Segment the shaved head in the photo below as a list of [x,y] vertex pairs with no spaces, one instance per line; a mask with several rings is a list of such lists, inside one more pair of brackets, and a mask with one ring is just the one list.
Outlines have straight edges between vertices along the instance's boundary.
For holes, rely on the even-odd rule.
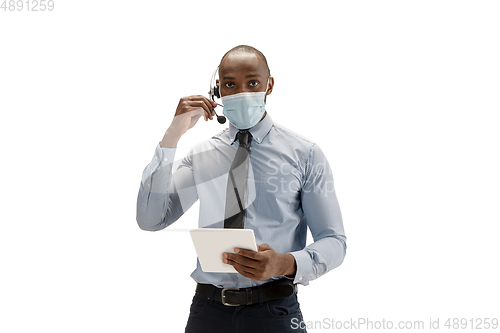
[[267,69],[268,74],[270,75],[269,65],[268,67],[267,61],[263,53],[251,46],[245,45],[239,45],[226,52],[224,55],[221,60],[220,64],[222,64],[223,60],[229,55],[235,53],[252,53],[256,55],[262,59]]

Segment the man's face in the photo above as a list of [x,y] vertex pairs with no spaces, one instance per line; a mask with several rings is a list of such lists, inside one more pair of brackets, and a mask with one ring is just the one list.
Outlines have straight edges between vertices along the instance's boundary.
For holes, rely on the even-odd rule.
[[247,52],[233,52],[226,56],[219,67],[220,89],[221,96],[225,96],[245,92],[264,92],[268,86],[267,95],[271,94],[274,81],[271,77],[268,84],[269,73],[263,59],[255,54]]

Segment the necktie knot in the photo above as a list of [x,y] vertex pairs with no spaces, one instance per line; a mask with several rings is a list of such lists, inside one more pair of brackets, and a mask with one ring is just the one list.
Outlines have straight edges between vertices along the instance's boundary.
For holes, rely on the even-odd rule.
[[241,147],[246,148],[247,148],[249,142],[252,136],[249,131],[239,131],[236,136],[238,140]]

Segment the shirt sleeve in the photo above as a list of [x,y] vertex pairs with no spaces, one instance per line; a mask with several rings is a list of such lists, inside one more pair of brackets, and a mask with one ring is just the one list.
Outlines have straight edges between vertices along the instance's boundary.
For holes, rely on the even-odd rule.
[[329,163],[319,146],[313,144],[305,169],[304,181],[301,191],[301,202],[306,221],[315,242],[299,251],[289,252],[294,256],[297,267],[294,282],[305,285],[338,266],[343,262],[346,252],[346,240],[340,208],[335,191],[333,178]]
[[158,142],[154,155],[151,161],[145,168],[143,172],[137,200],[137,214],[136,219],[139,226],[142,230],[155,231],[160,230],[170,225],[177,220],[198,200],[198,196],[193,175],[192,156],[192,150],[187,154],[180,163],[176,170],[172,175],[172,170],[174,166],[174,159],[176,148],[161,148]]

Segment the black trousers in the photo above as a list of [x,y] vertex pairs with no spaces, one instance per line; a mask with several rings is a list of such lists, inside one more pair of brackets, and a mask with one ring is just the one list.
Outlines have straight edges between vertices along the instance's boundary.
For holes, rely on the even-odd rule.
[[288,332],[301,333],[306,333],[306,329],[300,329],[303,319],[296,293],[289,297],[278,300],[269,301],[247,306],[228,306],[224,305],[220,302],[207,298],[195,293],[190,309],[190,313],[186,327],[185,333],[284,333]]

